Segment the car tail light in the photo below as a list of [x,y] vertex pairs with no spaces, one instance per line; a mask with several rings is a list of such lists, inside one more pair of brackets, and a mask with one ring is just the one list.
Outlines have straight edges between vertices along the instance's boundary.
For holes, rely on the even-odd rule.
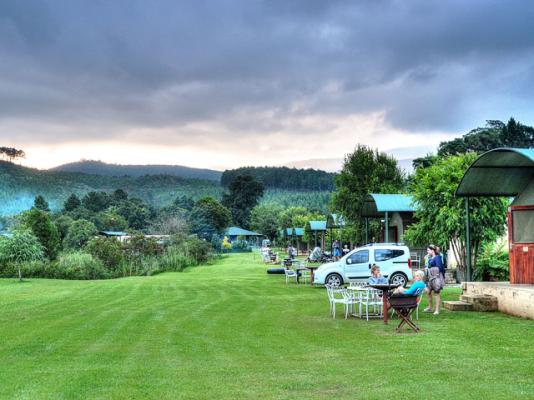
[[408,268],[410,268],[411,270],[412,266],[412,261],[410,257],[408,260]]

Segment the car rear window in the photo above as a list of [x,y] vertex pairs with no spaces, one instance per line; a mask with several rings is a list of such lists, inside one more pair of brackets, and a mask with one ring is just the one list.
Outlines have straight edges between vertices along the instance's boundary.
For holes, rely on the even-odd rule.
[[375,261],[377,262],[384,261],[404,255],[404,250],[394,249],[376,249],[374,252]]

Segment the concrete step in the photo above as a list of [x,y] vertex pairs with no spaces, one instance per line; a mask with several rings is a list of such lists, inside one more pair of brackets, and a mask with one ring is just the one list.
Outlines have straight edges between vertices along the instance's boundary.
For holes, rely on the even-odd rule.
[[444,301],[444,306],[447,310],[454,311],[472,311],[473,309],[473,305],[469,303],[461,301]]
[[489,312],[498,310],[498,301],[497,297],[491,295],[471,294],[465,294],[460,296],[460,300],[473,305],[473,311]]

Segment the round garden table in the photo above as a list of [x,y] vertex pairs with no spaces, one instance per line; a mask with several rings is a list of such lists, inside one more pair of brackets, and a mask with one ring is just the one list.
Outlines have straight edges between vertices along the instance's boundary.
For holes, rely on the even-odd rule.
[[369,286],[382,291],[383,305],[383,319],[385,324],[388,324],[388,298],[387,298],[389,291],[395,289],[401,285],[398,284],[370,284]]

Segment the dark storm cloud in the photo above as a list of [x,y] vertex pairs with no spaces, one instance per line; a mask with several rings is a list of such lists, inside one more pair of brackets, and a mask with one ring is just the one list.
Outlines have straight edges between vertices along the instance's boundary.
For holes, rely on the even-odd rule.
[[446,131],[465,130],[491,118],[506,118],[512,114],[532,123],[530,94],[534,85],[534,3],[519,1],[278,1],[56,1],[5,1],[0,2],[0,123],[26,124],[16,135],[43,141],[108,138],[122,135],[128,127],[173,127],[177,139],[187,134],[186,126],[192,123],[219,124],[241,136],[266,131],[287,130],[287,121],[313,115],[338,116],[382,112],[392,128],[410,131]]

